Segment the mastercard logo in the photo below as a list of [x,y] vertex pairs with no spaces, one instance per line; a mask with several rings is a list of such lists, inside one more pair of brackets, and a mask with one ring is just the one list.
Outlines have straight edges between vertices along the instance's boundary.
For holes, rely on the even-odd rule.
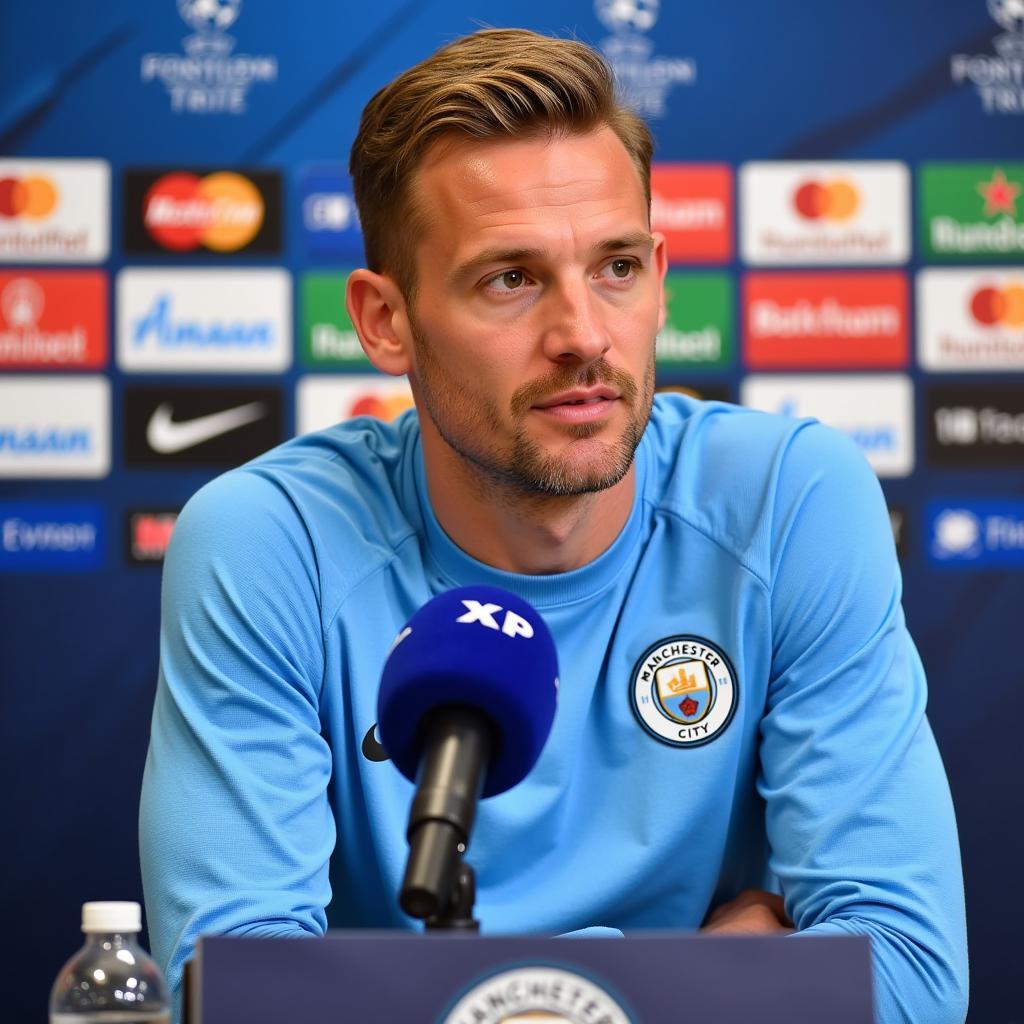
[[398,393],[390,396],[374,395],[370,394],[357,398],[351,405],[349,412],[349,417],[363,416],[370,416],[386,421],[392,420],[414,405],[411,394]]
[[845,180],[838,179],[827,183],[814,181],[806,182],[797,189],[793,197],[794,207],[800,216],[806,219],[816,220],[843,221],[854,215],[860,204],[859,194],[854,185]]
[[986,326],[1024,327],[1024,285],[1012,285],[1002,289],[988,287],[980,289],[972,296],[970,304],[971,313],[976,321]]
[[258,188],[247,178],[232,172],[218,172],[202,177],[189,172],[174,172],[158,179],[147,191],[143,204],[143,221],[148,232],[159,245],[175,251],[189,251],[201,246],[217,252],[228,252],[241,249],[255,237],[264,221],[265,205]]
[[50,179],[39,176],[22,178],[7,177],[0,179],[0,217],[12,218],[19,217],[36,220],[40,220],[48,216],[54,209],[57,203],[58,195],[56,188]]

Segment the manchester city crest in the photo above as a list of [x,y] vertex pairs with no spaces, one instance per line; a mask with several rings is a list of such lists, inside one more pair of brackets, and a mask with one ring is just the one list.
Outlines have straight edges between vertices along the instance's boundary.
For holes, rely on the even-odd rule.
[[635,714],[646,730],[662,742],[681,747],[699,746],[712,740],[729,725],[738,704],[738,681],[728,657],[719,647],[700,637],[689,635],[679,635],[663,639],[650,646],[636,663],[630,685],[631,700]]
[[631,1018],[609,993],[589,979],[575,972],[551,966],[539,965],[515,968],[493,975],[476,984],[460,998],[439,1024],[631,1024]]

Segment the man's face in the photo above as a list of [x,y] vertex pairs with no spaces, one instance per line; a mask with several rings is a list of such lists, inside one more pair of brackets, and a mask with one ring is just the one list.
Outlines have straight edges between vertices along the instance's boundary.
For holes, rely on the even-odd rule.
[[639,175],[622,144],[610,129],[604,128],[585,135],[513,141],[459,142],[430,152],[415,180],[414,195],[427,223],[416,247],[417,288],[409,313],[415,365],[410,375],[419,406],[448,447],[488,476],[528,493],[572,495],[608,488],[626,474],[650,413],[654,375],[654,339],[663,319],[664,243],[650,236],[645,198]]

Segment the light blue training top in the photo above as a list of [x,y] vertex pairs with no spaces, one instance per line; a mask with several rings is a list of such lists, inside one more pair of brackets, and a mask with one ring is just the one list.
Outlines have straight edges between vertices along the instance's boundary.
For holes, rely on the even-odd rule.
[[526,576],[496,570],[463,553],[442,531],[429,505],[417,418],[411,412],[392,425],[361,418],[294,440],[211,482],[191,499],[176,525],[164,572],[160,675],[140,813],[143,874],[152,947],[175,990],[199,934],[318,935],[330,927],[413,928],[397,906],[412,785],[364,739],[375,725],[377,688],[389,645],[410,615],[433,595],[456,586],[493,583],[535,604],[554,633],[560,664],[559,704],[551,736],[536,768],[520,786],[481,805],[469,855],[478,879],[477,913],[485,933],[562,933],[590,926],[697,929],[710,909],[748,887],[779,886],[798,932],[867,934],[873,940],[878,1024],[962,1022],[966,1011],[966,938],[958,841],[947,781],[925,716],[926,680],[901,615],[901,585],[885,503],[873,474],[851,442],[828,427],[673,395],[659,395],[636,457],[636,495],[630,518],[613,544],[593,562],[565,574]]

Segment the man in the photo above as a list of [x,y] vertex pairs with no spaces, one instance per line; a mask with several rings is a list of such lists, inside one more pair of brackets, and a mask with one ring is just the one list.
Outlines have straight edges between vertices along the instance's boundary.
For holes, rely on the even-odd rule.
[[373,736],[378,678],[392,638],[430,596],[460,584],[498,584],[532,601],[554,631],[562,671],[558,715],[543,757],[524,784],[482,805],[471,852],[479,884],[477,911],[486,932],[563,932],[593,926],[869,934],[874,944],[878,1021],[961,1021],[965,1015],[966,955],[958,847],[948,787],[924,714],[925,680],[899,610],[900,583],[884,503],[873,475],[848,440],[822,426],[669,395],[652,402],[655,337],[663,322],[664,241],[649,228],[650,136],[641,121],[615,103],[607,70],[589,47],[518,31],[485,31],[454,43],[396,79],[369,102],[351,156],[368,264],[349,277],[348,309],[369,358],[385,374],[408,374],[418,411],[390,425],[360,419],[289,443],[210,484],[191,500],[176,529],[165,571],[161,671],[142,807],[142,852],[151,937],[175,987],[198,934],[318,935],[328,926],[410,927],[396,905],[411,788],[386,761]]

